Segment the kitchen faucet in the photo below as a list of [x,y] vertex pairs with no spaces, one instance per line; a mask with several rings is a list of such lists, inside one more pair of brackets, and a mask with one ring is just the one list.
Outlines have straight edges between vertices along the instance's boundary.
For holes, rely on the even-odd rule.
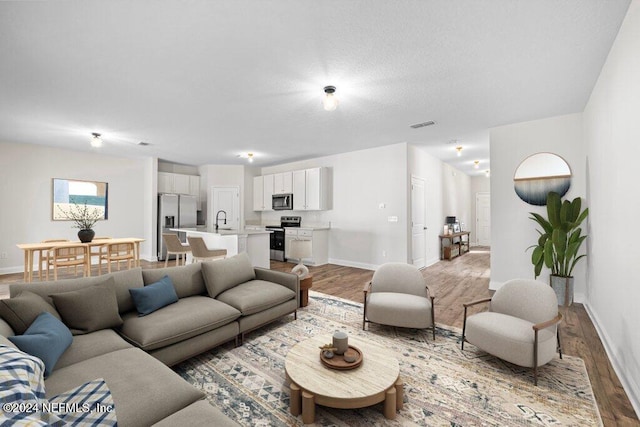
[[227,223],[227,215],[225,211],[224,210],[220,210],[216,213],[215,226],[215,230],[217,231],[219,227],[218,226],[220,212],[224,214],[224,218],[223,218],[225,226]]

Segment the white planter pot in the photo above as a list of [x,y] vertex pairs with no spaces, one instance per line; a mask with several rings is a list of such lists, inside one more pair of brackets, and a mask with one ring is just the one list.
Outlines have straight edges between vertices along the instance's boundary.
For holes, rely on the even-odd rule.
[[555,292],[558,301],[558,305],[565,306],[569,306],[573,303],[574,285],[574,277],[565,277],[553,275],[550,275],[550,285]]

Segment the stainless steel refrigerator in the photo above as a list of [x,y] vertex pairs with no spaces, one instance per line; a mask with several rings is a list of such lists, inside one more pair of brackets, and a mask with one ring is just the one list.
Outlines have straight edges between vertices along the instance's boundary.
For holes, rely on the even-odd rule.
[[173,228],[189,228],[196,227],[197,219],[196,197],[188,195],[166,194],[158,194],[158,203],[158,260],[163,261],[166,257],[166,246],[162,238],[162,233],[171,233],[178,234],[182,242],[186,241],[186,234],[169,230]]

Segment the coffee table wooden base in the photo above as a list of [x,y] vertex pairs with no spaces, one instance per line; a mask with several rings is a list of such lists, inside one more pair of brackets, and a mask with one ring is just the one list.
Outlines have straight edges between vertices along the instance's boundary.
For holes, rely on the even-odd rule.
[[346,401],[323,396],[316,396],[302,389],[292,381],[290,384],[290,411],[292,415],[297,416],[302,413],[302,419],[304,424],[310,424],[315,422],[315,405],[318,404],[332,408],[349,409],[360,408],[370,406],[384,401],[384,406],[383,413],[386,419],[395,419],[397,410],[402,410],[404,394],[402,380],[398,377],[394,385],[384,392],[379,395],[370,396],[364,399]]

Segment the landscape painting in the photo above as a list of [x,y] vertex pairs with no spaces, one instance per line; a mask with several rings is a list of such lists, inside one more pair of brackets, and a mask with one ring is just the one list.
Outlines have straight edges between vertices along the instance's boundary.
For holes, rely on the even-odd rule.
[[100,219],[108,219],[108,183],[104,182],[88,181],[65,179],[53,178],[53,192],[52,215],[52,220],[69,220],[67,213],[74,208],[74,205],[81,206],[86,205],[89,209],[100,212]]

